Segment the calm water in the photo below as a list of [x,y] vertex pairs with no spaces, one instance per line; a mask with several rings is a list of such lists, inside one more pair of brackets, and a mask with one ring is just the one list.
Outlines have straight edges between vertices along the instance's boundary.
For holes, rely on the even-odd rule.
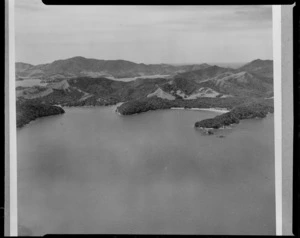
[[65,114],[39,119],[17,131],[18,161],[18,201],[20,233],[32,235],[42,235],[46,233],[106,233],[215,234],[275,234],[275,213],[273,124],[273,114],[264,119],[243,121],[232,129],[218,131],[226,138],[220,138],[216,135],[205,136],[193,128],[194,122],[201,119],[214,117],[217,113],[204,111],[167,110],[155,111],[129,116],[119,116],[113,111],[114,107],[100,107],[98,108],[67,108]]
[[106,78],[118,81],[122,81],[126,82],[133,81],[139,78],[146,78],[150,79],[155,78],[166,78],[170,76],[171,75],[161,75],[157,74],[159,75],[147,75],[135,77],[123,78],[122,78],[106,77]]

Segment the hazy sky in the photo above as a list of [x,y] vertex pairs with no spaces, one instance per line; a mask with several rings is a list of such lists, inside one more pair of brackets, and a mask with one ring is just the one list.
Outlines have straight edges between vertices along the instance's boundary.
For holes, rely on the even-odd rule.
[[175,63],[232,62],[247,62],[258,58],[263,59],[272,59],[272,6],[46,6],[39,0],[15,0],[15,11],[16,61],[35,64],[48,63],[58,59],[63,59],[75,56],[83,56],[88,58],[107,59],[121,59],[133,61],[139,63]]

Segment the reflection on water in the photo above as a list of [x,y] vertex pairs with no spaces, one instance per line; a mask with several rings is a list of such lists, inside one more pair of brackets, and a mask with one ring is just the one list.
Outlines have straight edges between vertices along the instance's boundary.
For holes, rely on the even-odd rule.
[[217,135],[205,136],[193,128],[194,122],[201,119],[213,117],[216,113],[204,111],[162,110],[129,116],[118,116],[110,106],[98,108],[77,108],[67,109],[65,114],[36,120],[18,131],[18,185],[19,223],[34,235],[42,235],[48,233],[114,233],[189,234],[275,234],[274,154],[273,137],[273,114],[262,120],[244,120],[232,130],[223,130],[218,133],[226,136],[220,139]]

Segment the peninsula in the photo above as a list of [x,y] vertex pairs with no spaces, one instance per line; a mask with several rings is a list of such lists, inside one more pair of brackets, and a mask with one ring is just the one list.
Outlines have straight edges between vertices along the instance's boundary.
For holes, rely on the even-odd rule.
[[38,118],[52,115],[56,115],[65,113],[65,111],[60,107],[51,105],[39,104],[24,102],[17,102],[16,106],[17,116],[17,128],[19,128]]

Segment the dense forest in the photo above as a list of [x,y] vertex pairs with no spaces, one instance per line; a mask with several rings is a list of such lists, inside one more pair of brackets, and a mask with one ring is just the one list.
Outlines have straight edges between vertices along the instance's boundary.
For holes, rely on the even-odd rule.
[[141,100],[135,100],[124,103],[117,108],[117,111],[122,115],[127,115],[139,113],[148,111],[153,110],[164,109],[168,109],[173,107],[180,108],[216,108],[231,109],[240,104],[251,99],[248,98],[239,98],[235,97],[229,98],[201,98],[193,100],[183,100],[181,99],[169,100],[156,97],[150,98],[145,98]]
[[209,128],[218,129],[233,124],[237,124],[241,120],[246,119],[259,118],[263,118],[269,113],[273,113],[274,108],[273,107],[270,102],[265,102],[266,100],[265,101],[257,102],[246,103],[238,106],[232,109],[230,112],[219,115],[213,118],[207,119],[200,121],[196,122],[195,125],[196,128]]
[[47,116],[61,114],[65,112],[61,107],[43,104],[32,103],[25,101],[17,101],[16,105],[17,117],[17,127],[19,128],[23,126],[33,120],[38,119],[36,118]]

